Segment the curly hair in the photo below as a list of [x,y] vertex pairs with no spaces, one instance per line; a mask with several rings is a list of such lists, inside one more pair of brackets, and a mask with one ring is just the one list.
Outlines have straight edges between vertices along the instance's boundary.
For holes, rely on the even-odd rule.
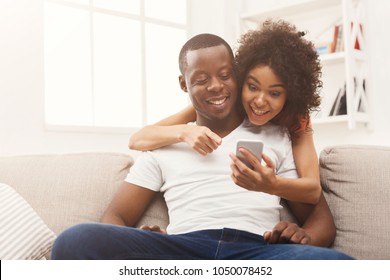
[[319,92],[322,87],[322,82],[320,79],[322,75],[319,57],[314,47],[313,43],[303,38],[305,33],[298,31],[295,25],[282,20],[273,21],[268,19],[263,23],[262,28],[256,30],[252,30],[242,35],[239,41],[240,44],[235,54],[238,82],[241,92],[243,84],[249,71],[259,65],[270,66],[286,87],[287,97],[283,110],[272,120],[273,123],[284,125],[288,130],[292,138],[299,137],[298,133],[302,128],[302,120],[306,121],[305,129],[309,129],[308,126],[310,119],[310,112],[317,110],[320,104],[320,97]]

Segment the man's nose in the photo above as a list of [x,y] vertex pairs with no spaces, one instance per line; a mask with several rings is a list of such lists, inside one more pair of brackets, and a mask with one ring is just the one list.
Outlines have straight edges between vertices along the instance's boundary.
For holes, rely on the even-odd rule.
[[207,88],[208,91],[218,92],[223,88],[223,84],[219,79],[215,78],[211,79],[209,86]]

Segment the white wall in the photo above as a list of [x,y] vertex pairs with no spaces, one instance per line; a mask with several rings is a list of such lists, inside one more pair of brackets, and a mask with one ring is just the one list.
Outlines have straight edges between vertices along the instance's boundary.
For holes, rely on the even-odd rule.
[[190,36],[202,33],[212,33],[223,37],[226,41],[232,45],[234,45],[237,40],[236,35],[238,31],[238,18],[241,6],[240,0],[193,0],[190,3],[190,7],[191,11],[189,16],[190,20]]
[[[43,0],[0,0],[0,155],[6,155],[40,153],[57,153],[87,151],[100,151],[129,152],[127,148],[128,138],[132,130],[114,133],[49,131],[45,129],[43,115],[44,102],[43,83]],[[318,151],[328,145],[356,143],[389,145],[390,141],[390,111],[387,107],[390,102],[390,96],[386,81],[390,81],[389,73],[390,57],[385,50],[385,46],[389,45],[390,37],[384,35],[389,31],[384,29],[390,25],[390,3],[384,0],[371,1],[367,8],[370,24],[369,28],[371,53],[371,59],[374,118],[372,131],[364,128],[353,131],[348,130],[346,124],[330,125],[319,125],[315,127],[315,140]],[[253,8],[253,5],[260,5],[261,1],[217,0],[213,1],[205,0],[196,0],[192,5],[192,11],[190,17],[192,25],[191,34],[203,32],[209,32],[219,34],[232,44],[236,43],[238,15],[242,2],[244,8]]]

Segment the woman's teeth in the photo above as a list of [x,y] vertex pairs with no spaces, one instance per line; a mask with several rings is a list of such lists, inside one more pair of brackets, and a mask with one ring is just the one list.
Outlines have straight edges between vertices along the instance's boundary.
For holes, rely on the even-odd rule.
[[260,116],[265,114],[269,111],[257,110],[252,108],[252,110],[256,115],[260,115]]

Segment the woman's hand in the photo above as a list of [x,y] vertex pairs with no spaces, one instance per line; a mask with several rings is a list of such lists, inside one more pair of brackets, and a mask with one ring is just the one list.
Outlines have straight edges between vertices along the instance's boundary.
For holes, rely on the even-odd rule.
[[213,132],[208,128],[204,126],[190,125],[185,125],[185,126],[181,133],[180,140],[187,143],[193,149],[202,155],[206,155],[213,152],[221,144],[222,140],[217,134]]
[[270,158],[263,153],[262,158],[265,164],[266,165],[262,165],[260,161],[253,155],[247,150],[244,148],[240,148],[240,151],[245,157],[252,166],[252,169],[246,165],[234,154],[229,154],[232,160],[231,167],[232,172],[231,177],[235,184],[246,189],[251,191],[264,192],[270,194],[274,194],[277,182],[277,178],[275,174],[275,168],[274,164]]

